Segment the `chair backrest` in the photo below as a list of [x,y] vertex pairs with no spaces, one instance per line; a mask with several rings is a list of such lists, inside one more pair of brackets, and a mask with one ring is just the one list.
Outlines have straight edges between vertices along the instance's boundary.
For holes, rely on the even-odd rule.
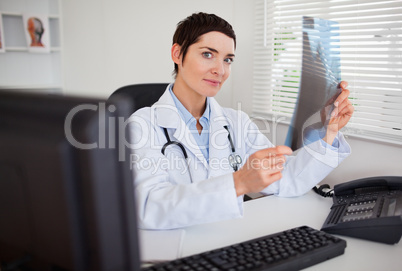
[[123,96],[131,101],[131,109],[129,109],[133,114],[137,110],[143,107],[151,106],[159,99],[166,89],[169,83],[150,83],[148,84],[138,84],[128,85],[120,88],[113,92],[108,99],[109,102],[113,101],[114,98]]

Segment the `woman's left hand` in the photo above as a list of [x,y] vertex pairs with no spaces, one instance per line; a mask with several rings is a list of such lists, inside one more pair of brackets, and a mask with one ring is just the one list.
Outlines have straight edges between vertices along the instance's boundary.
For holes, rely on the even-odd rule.
[[324,139],[327,143],[331,145],[337,134],[339,130],[343,128],[349,121],[354,111],[354,107],[348,98],[350,93],[350,92],[347,88],[348,84],[344,80],[340,84],[342,91],[335,101],[334,104],[334,108],[331,114],[331,116],[327,127],[327,131],[326,135]]

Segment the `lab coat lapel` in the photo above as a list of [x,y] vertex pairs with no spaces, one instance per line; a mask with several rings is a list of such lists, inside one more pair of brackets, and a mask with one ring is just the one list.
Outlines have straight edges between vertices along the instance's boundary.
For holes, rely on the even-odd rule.
[[230,125],[227,118],[223,112],[222,108],[215,99],[211,98],[210,101],[211,110],[210,123],[210,141],[209,150],[209,171],[208,178],[219,176],[224,174],[233,172],[233,170],[230,166],[228,162],[228,158],[231,152],[228,137],[228,133],[224,126],[228,126],[231,131]]
[[[170,140],[179,142],[188,150],[204,165],[205,169],[208,169],[208,163],[205,158],[194,139],[190,131],[184,121],[181,117],[176,107],[168,87],[167,89],[161,97],[158,102],[154,104],[156,121],[157,125],[161,127],[167,128],[171,128],[175,129],[173,136]],[[188,154],[190,159],[192,159],[189,152]]]

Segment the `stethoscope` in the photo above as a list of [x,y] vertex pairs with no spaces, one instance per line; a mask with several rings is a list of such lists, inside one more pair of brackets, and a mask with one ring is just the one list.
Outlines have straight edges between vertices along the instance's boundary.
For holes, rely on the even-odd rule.
[[[228,126],[222,126],[227,130],[228,134],[228,138],[230,145],[232,153],[228,156],[229,165],[234,169],[232,170],[237,171],[242,162],[242,158],[235,152],[235,147],[231,137],[230,132]],[[181,150],[183,154],[185,159],[188,160],[188,156],[186,151],[184,147],[180,142],[174,141],[171,140],[168,133],[166,128],[162,128],[164,129],[164,133],[167,140],[167,141],[162,147],[161,151],[164,156],[165,154],[166,148],[171,145],[175,145],[179,147]],[[190,176],[191,178],[191,173]]]
[[230,132],[228,128],[228,126],[224,125],[226,126],[222,126],[227,130],[228,134],[228,138],[231,148],[232,153],[230,154],[228,158],[230,166],[232,167],[235,172],[238,170],[239,164],[240,166],[242,162],[242,158],[237,154],[236,153],[234,144],[231,138]]

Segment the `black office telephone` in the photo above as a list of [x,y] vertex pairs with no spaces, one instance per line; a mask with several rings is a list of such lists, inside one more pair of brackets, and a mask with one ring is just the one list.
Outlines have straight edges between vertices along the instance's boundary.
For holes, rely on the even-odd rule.
[[322,230],[328,233],[349,236],[383,243],[392,244],[398,243],[402,235],[402,176],[385,176],[383,177],[374,177],[361,179],[339,184],[334,186],[333,195],[333,204],[329,214],[322,227]]

